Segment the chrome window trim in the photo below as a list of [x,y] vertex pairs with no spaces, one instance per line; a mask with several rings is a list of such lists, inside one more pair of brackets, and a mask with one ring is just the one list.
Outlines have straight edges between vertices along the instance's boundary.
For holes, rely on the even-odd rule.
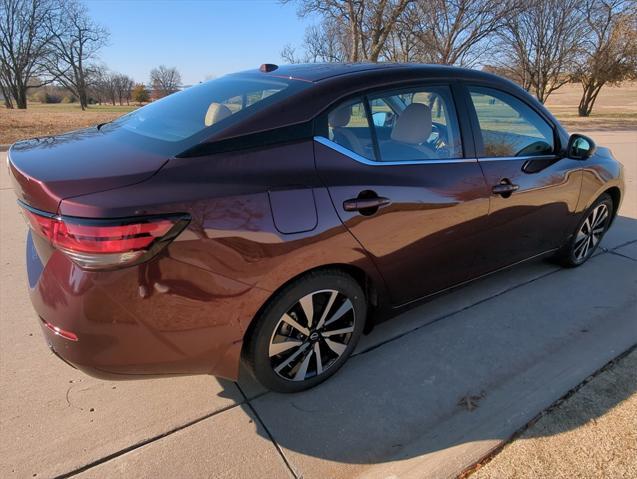
[[478,158],[479,162],[504,161],[527,160],[535,159],[539,160],[546,159],[558,159],[559,157],[553,153],[548,155],[532,155],[528,156],[506,157],[490,157]]
[[319,143],[340,153],[356,161],[366,165],[373,166],[414,165],[437,164],[466,163],[477,163],[478,160],[474,158],[446,159],[413,160],[403,161],[393,161],[389,162],[375,161],[366,158],[330,140],[322,136],[315,136],[314,140]]

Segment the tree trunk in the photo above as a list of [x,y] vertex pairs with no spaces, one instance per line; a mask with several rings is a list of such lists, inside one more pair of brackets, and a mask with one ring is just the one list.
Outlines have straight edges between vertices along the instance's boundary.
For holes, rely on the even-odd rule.
[[19,109],[27,109],[27,99],[26,88],[19,84],[15,84],[10,86],[12,96],[15,102],[15,106]]
[[86,110],[87,106],[88,106],[87,95],[86,91],[84,89],[80,89],[80,91],[78,91],[78,97],[82,111]]
[[26,109],[27,107],[27,91],[26,86],[25,88],[21,88],[18,94],[18,98],[16,98],[16,102],[18,109]]
[[4,100],[5,107],[8,109],[13,109],[14,107],[13,100],[9,90],[4,84],[0,84],[0,92],[2,93]]
[[597,97],[604,83],[596,83],[593,81],[589,82],[581,82],[584,90],[578,107],[578,115],[581,117],[587,117],[591,114]]

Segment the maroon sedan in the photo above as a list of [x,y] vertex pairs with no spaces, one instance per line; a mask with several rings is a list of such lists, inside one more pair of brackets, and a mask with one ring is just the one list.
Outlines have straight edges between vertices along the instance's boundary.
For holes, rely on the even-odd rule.
[[18,142],[9,150],[9,164],[19,202],[31,227],[27,240],[27,266],[31,298],[50,348],[66,362],[95,376],[113,378],[202,373],[236,379],[242,359],[263,386],[288,393],[314,386],[333,374],[349,357],[361,334],[377,322],[439,292],[531,258],[552,254],[567,266],[578,266],[590,258],[617,213],[623,190],[622,167],[607,149],[580,135],[569,135],[543,106],[513,83],[485,73],[441,66],[363,64],[263,66],[258,70],[229,75],[179,92],[106,124],[58,136]]

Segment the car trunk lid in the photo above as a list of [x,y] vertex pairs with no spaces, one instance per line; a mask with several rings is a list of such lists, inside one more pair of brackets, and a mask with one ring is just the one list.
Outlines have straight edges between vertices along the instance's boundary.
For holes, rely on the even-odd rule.
[[21,201],[32,207],[43,211],[56,213],[62,199],[119,188],[141,182],[155,174],[169,159],[165,152],[158,152],[156,148],[149,148],[148,144],[138,141],[125,141],[116,134],[102,133],[97,127],[94,127],[61,135],[22,141],[13,145],[9,151],[9,167],[16,194]]

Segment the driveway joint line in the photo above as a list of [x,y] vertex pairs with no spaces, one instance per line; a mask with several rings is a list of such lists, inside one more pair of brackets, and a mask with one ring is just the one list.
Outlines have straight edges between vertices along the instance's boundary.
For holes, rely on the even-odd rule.
[[[196,424],[217,415],[242,405],[243,401],[225,407],[195,419],[162,433],[146,439],[127,447],[114,452],[80,467],[65,473],[55,476],[55,479],[62,479],[69,478],[102,464],[117,458],[127,453],[138,449]],[[241,393],[244,400],[246,396]]]
[[607,252],[609,253],[616,256],[630,260],[634,262],[637,262],[637,259],[631,257],[618,252],[614,250],[611,250]]
[[635,240],[630,240],[614,247],[609,250],[609,249],[604,248],[604,251],[614,251],[623,247],[630,245],[634,243],[637,243],[637,239],[633,239]]
[[524,425],[514,432],[507,438],[501,441],[480,459],[464,469],[457,477],[459,479],[466,479],[483,466],[489,463],[498,455],[502,452],[505,447],[521,437],[522,435],[540,419],[554,410],[579,391],[588,383],[601,374],[609,369],[637,349],[637,344],[634,344],[598,369],[590,374],[581,382],[572,388],[547,407],[541,411]]
[[248,407],[255,417],[255,418],[261,425],[275,448],[279,454],[284,463],[287,467],[290,472],[295,479],[302,479],[302,476],[298,475],[293,467],[291,463],[287,458],[284,452],[280,446],[276,441],[268,428],[263,420],[259,415],[256,410],[252,405],[250,401],[238,383],[235,383],[238,389],[244,400],[243,404],[244,404]]

